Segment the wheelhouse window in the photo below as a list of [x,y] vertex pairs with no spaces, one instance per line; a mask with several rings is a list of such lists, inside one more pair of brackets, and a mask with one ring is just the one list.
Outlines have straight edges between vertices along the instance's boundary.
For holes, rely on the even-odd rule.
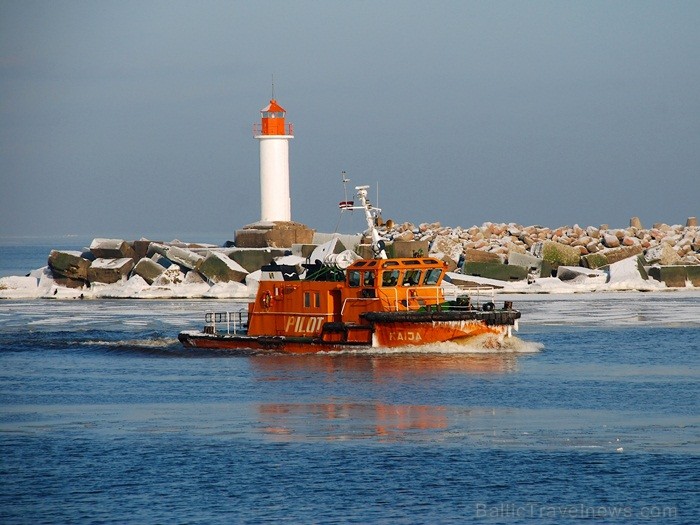
[[351,287],[359,287],[360,285],[360,279],[361,275],[360,271],[354,270],[348,272],[348,285]]
[[427,270],[424,280],[424,285],[436,285],[441,277],[442,269],[435,268]]
[[375,273],[371,271],[366,271],[364,272],[363,273],[363,280],[364,286],[371,287],[373,287],[375,282]]
[[421,275],[421,270],[411,270],[413,269],[405,271],[404,277],[402,282],[403,286],[416,286],[419,284]]
[[396,286],[398,282],[400,272],[397,270],[385,270],[382,275],[382,286],[388,287],[389,286]]

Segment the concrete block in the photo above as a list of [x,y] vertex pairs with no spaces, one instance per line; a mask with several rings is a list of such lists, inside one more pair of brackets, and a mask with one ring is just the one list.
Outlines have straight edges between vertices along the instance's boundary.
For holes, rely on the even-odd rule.
[[292,255],[295,255],[307,259],[310,257],[314,250],[318,246],[315,244],[300,244],[296,243],[291,246]]
[[111,239],[95,238],[90,245],[90,250],[94,255],[98,259],[104,258],[108,259],[129,258],[134,259],[136,255],[131,245],[125,241],[120,239]]
[[79,252],[52,250],[48,258],[48,265],[55,277],[62,277],[86,281],[88,278],[88,269],[90,265],[90,261],[82,258]]
[[640,254],[640,255],[637,256],[637,267],[640,275],[644,280],[648,280],[649,278],[648,274],[645,267],[645,261],[644,256]]
[[456,261],[455,261],[448,255],[444,255],[442,259],[442,261],[446,263],[447,267],[446,271],[449,272],[453,272],[457,269],[458,265]]
[[251,224],[236,232],[235,243],[237,247],[246,248],[262,248],[266,247],[291,248],[292,244],[312,244],[314,231],[305,225],[291,221],[289,222],[259,223]]
[[694,287],[700,287],[700,265],[693,265],[691,266],[686,266],[687,277],[691,282]]
[[658,281],[664,282],[668,287],[685,287],[688,274],[685,266],[653,266],[648,270],[648,275]]
[[488,252],[481,250],[468,248],[464,250],[464,256],[465,262],[483,262],[498,263],[503,264],[504,262],[502,255],[496,253]]
[[594,255],[602,254],[606,257],[608,265],[633,256],[638,255],[643,253],[643,248],[639,245],[634,245],[632,246],[625,246],[603,250],[602,252],[598,252]]
[[199,267],[198,272],[208,279],[211,283],[230,282],[243,282],[248,272],[244,268],[226,255],[220,252],[210,252]]
[[581,257],[581,261],[582,265],[588,268],[592,269],[596,269],[601,268],[609,264],[607,258],[603,252],[599,252],[590,254]]
[[402,241],[394,240],[393,245],[393,256],[399,258],[422,257],[427,257],[429,252],[429,241],[419,241],[415,240],[407,241]]
[[371,245],[369,244],[358,244],[355,249],[356,253],[363,259],[373,259],[374,257]]
[[110,284],[120,281],[123,277],[127,276],[134,267],[134,261],[130,258],[109,259],[103,258],[98,258],[90,264],[88,271],[88,280],[91,282],[97,282]]
[[327,242],[336,237],[347,249],[355,250],[355,247],[362,242],[363,234],[348,234],[328,233],[314,232],[312,240],[310,244],[319,245]]
[[541,271],[543,260],[530,254],[511,251],[508,255],[508,266],[519,266],[524,267],[531,271],[535,270],[539,273]]
[[204,259],[203,256],[193,251],[186,248],[182,248],[177,246],[165,245],[157,243],[151,243],[148,250],[148,254],[151,258],[156,253],[166,258],[184,268],[196,271]]
[[135,241],[134,240],[131,244],[134,251],[134,260],[138,261],[147,256],[148,250],[150,245],[152,241],[143,239]]
[[134,266],[133,273],[143,278],[149,285],[167,269],[167,268],[148,258],[143,258]]
[[477,276],[505,281],[514,281],[527,279],[528,273],[528,269],[524,267],[507,265],[501,263],[489,262],[465,262],[463,270],[463,274]]
[[346,249],[342,242],[337,238],[333,238],[328,241],[316,247],[309,257],[310,262],[314,263],[317,261],[324,261],[330,255],[335,254],[339,254],[345,251]]
[[287,250],[276,248],[266,248],[257,249],[253,248],[244,249],[236,248],[228,252],[228,257],[234,261],[248,272],[253,272],[260,269],[263,265],[271,264],[275,258],[284,256]]
[[149,258],[153,261],[167,269],[174,264],[174,263],[167,258],[159,253],[153,253]]
[[84,287],[87,284],[85,280],[79,279],[74,279],[66,277],[55,276],[53,279],[54,283],[59,286],[75,289]]
[[578,247],[574,247],[562,244],[552,241],[547,240],[542,242],[541,255],[543,260],[551,264],[552,268],[556,269],[559,265],[568,266],[579,266],[581,255]]

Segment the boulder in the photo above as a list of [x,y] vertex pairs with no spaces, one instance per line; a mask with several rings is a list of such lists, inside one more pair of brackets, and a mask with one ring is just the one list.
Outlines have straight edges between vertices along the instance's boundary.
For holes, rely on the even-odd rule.
[[87,281],[88,277],[88,269],[90,266],[90,261],[84,259],[80,256],[80,252],[52,250],[49,255],[48,262],[49,267],[55,277],[61,277],[83,281]]
[[616,235],[610,234],[604,234],[603,238],[603,242],[606,247],[611,248],[619,247],[620,245],[620,240]]
[[431,246],[430,250],[430,254],[434,254],[441,253],[451,258],[455,263],[459,261],[463,253],[463,247],[460,240],[452,238],[451,236],[445,235],[441,235],[436,237]]
[[210,252],[201,264],[198,270],[206,279],[212,283],[229,282],[242,282],[248,273],[243,267],[231,259],[226,254],[219,252]]
[[118,282],[128,275],[130,271],[134,268],[134,264],[133,259],[129,258],[110,259],[104,258],[98,258],[90,264],[88,271],[88,280],[92,283],[96,282],[109,284]]
[[95,238],[90,245],[90,250],[94,255],[96,259],[105,259],[136,258],[135,252],[131,245],[125,241],[120,239],[111,239]]
[[142,258],[135,266],[133,270],[134,274],[138,275],[146,281],[150,286],[167,268],[149,258]]
[[663,241],[662,243],[647,250],[645,257],[647,263],[652,264],[658,263],[659,265],[664,266],[676,264],[680,262],[681,258],[671,246],[671,245]]
[[556,277],[562,281],[571,281],[582,282],[591,280],[598,281],[602,283],[605,283],[607,279],[607,273],[602,270],[585,268],[578,266],[559,266],[557,269]]
[[413,240],[415,236],[413,232],[409,230],[407,230],[402,232],[395,236],[393,240],[396,242],[397,241],[411,241]]

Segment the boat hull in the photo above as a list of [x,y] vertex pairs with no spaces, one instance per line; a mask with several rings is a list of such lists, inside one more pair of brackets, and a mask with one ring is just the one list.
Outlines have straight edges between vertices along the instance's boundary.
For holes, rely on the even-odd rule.
[[245,352],[267,351],[286,353],[314,353],[376,347],[394,348],[468,339],[490,333],[500,338],[508,336],[520,315],[520,311],[510,311],[482,312],[477,311],[465,312],[372,312],[364,315],[367,325],[345,325],[341,323],[327,323],[320,335],[311,337],[277,336],[252,336],[241,334],[211,333],[196,331],[181,332],[178,337],[184,346],[192,348],[234,350]]

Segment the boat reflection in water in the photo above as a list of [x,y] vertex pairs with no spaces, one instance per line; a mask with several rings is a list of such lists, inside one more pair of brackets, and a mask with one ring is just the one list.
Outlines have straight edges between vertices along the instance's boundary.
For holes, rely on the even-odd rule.
[[326,402],[308,402],[261,403],[257,405],[260,431],[269,438],[280,441],[379,439],[384,440],[415,440],[419,441],[439,439],[459,420],[469,415],[474,409],[462,409],[458,415],[454,408],[430,403],[431,399],[426,395],[425,404],[344,401],[348,380],[365,389],[369,398],[378,396],[377,383],[384,393],[386,388],[402,390],[430,390],[430,384],[436,381],[443,383],[456,374],[478,376],[509,373],[517,371],[517,356],[512,354],[449,354],[345,355],[319,355],[302,357],[293,355],[257,356],[251,359],[251,365],[259,375],[259,381],[317,382],[321,384],[338,383],[343,386]]
[[426,431],[446,430],[448,426],[447,409],[443,406],[396,405],[380,403],[337,403],[269,403],[259,405],[260,423],[264,434],[275,436],[284,441],[305,440],[312,438],[328,440],[348,440],[377,437],[387,439],[404,439],[413,432],[418,436],[426,437]]

